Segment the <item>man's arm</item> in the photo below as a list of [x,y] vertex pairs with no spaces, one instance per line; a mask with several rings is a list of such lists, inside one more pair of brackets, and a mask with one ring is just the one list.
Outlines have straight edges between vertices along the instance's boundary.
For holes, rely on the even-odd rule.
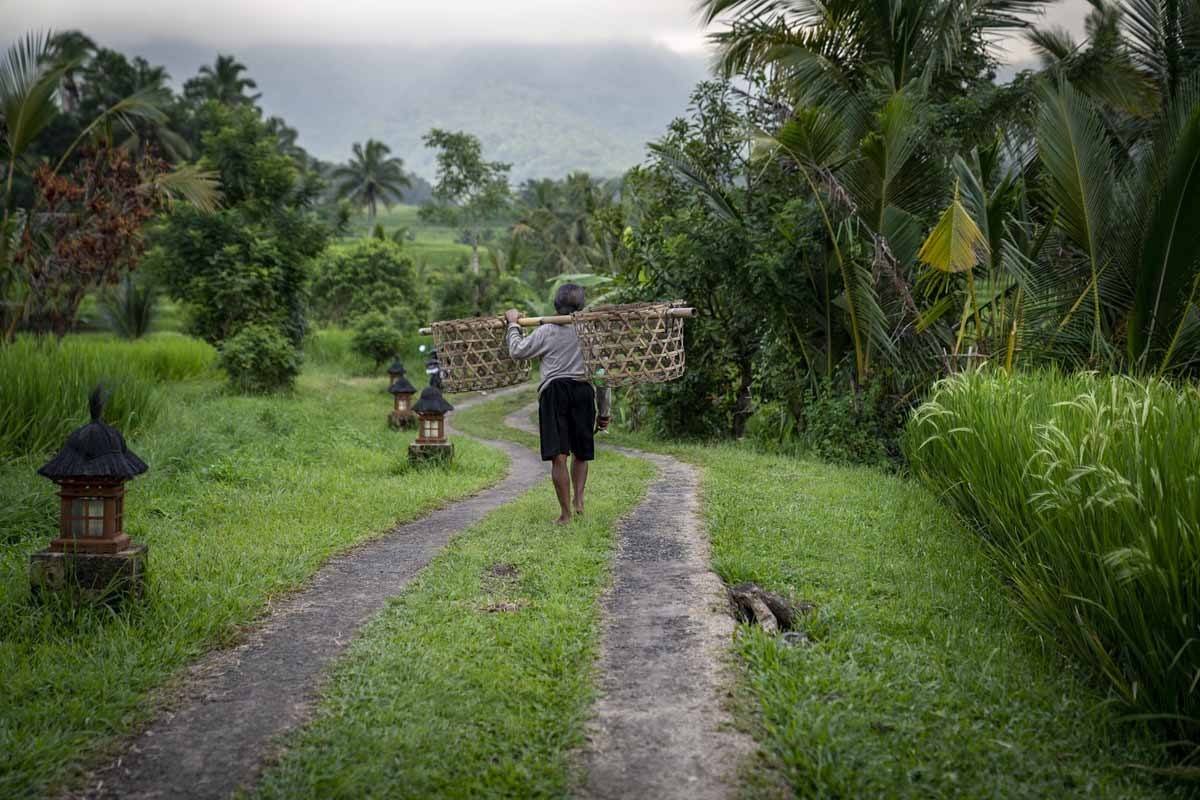
[[516,360],[526,360],[540,357],[543,353],[543,336],[540,328],[536,329],[528,336],[523,337],[520,327],[516,322],[520,315],[514,308],[505,313],[508,324],[506,331],[506,341],[511,357]]

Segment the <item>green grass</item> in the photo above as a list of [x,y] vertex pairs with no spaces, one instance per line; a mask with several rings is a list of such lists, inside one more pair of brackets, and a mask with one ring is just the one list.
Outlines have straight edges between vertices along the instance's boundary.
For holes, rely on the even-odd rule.
[[347,374],[366,376],[377,372],[372,361],[353,352],[352,345],[353,331],[346,328],[319,328],[310,331],[304,341],[303,352],[306,365],[322,368],[341,370]]
[[1166,737],[1191,743],[1176,752],[1200,776],[1200,462],[1200,391],[1163,382],[1047,373],[1011,376],[974,373],[941,382],[911,420],[904,443],[915,472],[957,511],[980,528],[1034,628],[1102,677],[1130,713],[1159,716]]
[[[591,678],[597,639],[597,597],[608,581],[614,522],[639,500],[653,471],[645,462],[608,453],[600,455],[589,481],[587,516],[564,529],[548,523],[558,510],[548,483],[536,488],[459,536],[385,612],[368,625],[334,673],[314,724],[290,740],[290,751],[264,776],[257,793],[262,798],[479,797],[562,797],[571,783],[571,752],[582,745],[594,691]],[[498,428],[502,416],[528,398],[504,399],[456,414],[455,426],[485,435],[527,440],[527,436]],[[492,565],[513,564],[519,573],[510,578],[492,576]],[[504,603],[510,611],[488,611]]]
[[460,230],[453,227],[429,223],[419,218],[419,206],[407,205],[396,205],[388,209],[382,209],[372,224],[365,213],[356,214],[351,221],[350,236],[355,238],[372,234],[375,224],[381,224],[389,237],[398,227],[404,227],[416,238],[403,243],[404,251],[412,256],[418,266],[424,264],[437,269],[452,268],[470,258],[471,246],[459,242]]
[[0,459],[26,453],[40,454],[60,446],[69,432],[88,419],[87,398],[94,387],[102,382],[111,395],[104,418],[133,435],[154,421],[162,407],[161,384],[203,376],[211,371],[216,360],[215,350],[204,342],[178,334],[162,333],[131,342],[104,335],[71,336],[61,341],[23,336],[11,344],[0,346]]
[[351,233],[355,236],[369,235],[377,224],[384,226],[385,232],[390,235],[399,227],[404,227],[420,241],[450,243],[455,243],[460,232],[454,227],[431,223],[421,219],[419,214],[420,206],[405,204],[398,204],[386,209],[381,207],[373,223],[369,219],[365,211],[360,211],[351,218]]
[[386,377],[348,378],[329,370],[303,373],[295,394],[271,397],[233,397],[211,380],[165,387],[163,414],[128,444],[152,466],[148,475],[131,482],[126,504],[126,529],[136,540],[150,544],[150,594],[143,604],[121,613],[31,605],[28,594],[27,558],[52,536],[56,507],[53,485],[33,474],[41,460],[32,456],[0,465],[0,534],[11,543],[0,556],[0,744],[0,797],[42,795],[65,783],[154,711],[145,697],[205,650],[237,640],[239,628],[262,612],[270,598],[298,586],[331,555],[499,479],[507,459],[496,450],[467,441],[458,441],[458,456],[453,467],[415,472],[406,467],[405,452],[412,435],[392,432],[384,424],[391,398],[383,391]]
[[745,446],[673,445],[618,431],[608,441],[668,452],[704,467],[703,496],[714,566],[725,582],[749,581],[818,604],[818,613],[806,623],[814,645],[790,648],[748,626],[740,626],[734,647],[743,666],[738,715],[761,746],[756,765],[745,774],[745,797],[1137,797],[1188,796],[1187,785],[1167,785],[1127,765],[1162,763],[1146,732],[1120,725],[1105,700],[1024,625],[980,544],[930,494],[912,481],[868,468],[850,468],[762,453]]
[[[504,423],[505,417],[527,406],[536,400],[536,390],[531,386],[526,390],[498,397],[461,412],[455,413],[452,419],[454,426],[463,431],[482,438],[508,440],[536,450],[539,443],[537,436],[508,426]],[[471,396],[469,394],[455,397]]]

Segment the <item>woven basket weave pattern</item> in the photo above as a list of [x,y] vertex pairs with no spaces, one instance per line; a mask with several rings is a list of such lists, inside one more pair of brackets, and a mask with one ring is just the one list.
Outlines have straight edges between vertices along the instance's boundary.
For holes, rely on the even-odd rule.
[[519,384],[530,379],[531,372],[530,362],[512,360],[505,339],[506,323],[495,316],[437,322],[431,325],[434,344],[443,366],[445,391],[451,392],[484,391]]
[[684,318],[668,316],[670,309],[684,304],[678,303],[648,303],[601,307],[574,313],[574,322],[589,375],[595,376],[602,368],[605,385],[612,387],[671,381],[683,375],[685,368],[683,333]]

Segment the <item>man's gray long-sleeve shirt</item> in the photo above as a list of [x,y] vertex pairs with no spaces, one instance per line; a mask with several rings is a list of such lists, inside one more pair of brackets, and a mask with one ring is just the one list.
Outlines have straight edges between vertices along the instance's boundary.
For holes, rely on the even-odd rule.
[[[522,336],[520,326],[510,322],[506,331],[506,340],[511,357],[518,360],[541,359],[541,380],[538,388],[539,394],[550,381],[561,378],[587,382],[588,378],[577,333],[572,325],[545,324],[536,328],[527,336]],[[610,416],[609,390],[602,388],[597,391],[598,414],[603,417]]]

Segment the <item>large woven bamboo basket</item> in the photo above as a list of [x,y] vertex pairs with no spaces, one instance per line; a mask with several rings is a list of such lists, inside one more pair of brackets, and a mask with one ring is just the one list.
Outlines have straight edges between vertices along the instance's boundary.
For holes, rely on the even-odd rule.
[[531,373],[530,362],[511,359],[505,339],[506,322],[502,319],[490,316],[476,318],[436,322],[431,325],[434,344],[443,367],[443,381],[445,390],[449,392],[483,391],[515,385],[529,380]]
[[624,304],[586,309],[572,315],[589,375],[602,378],[607,386],[616,387],[645,383],[667,382],[681,377],[685,370],[683,333],[684,317],[669,315],[670,309],[684,306],[682,301],[672,302]]

